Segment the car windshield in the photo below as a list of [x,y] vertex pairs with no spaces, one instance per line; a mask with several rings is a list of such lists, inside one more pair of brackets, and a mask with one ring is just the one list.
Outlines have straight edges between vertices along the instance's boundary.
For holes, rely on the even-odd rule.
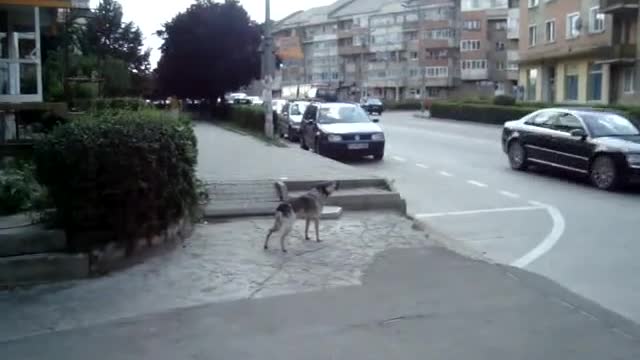
[[295,103],[291,105],[290,110],[290,115],[298,116],[303,114],[305,111],[308,105],[308,103]]
[[582,116],[586,123],[591,133],[595,137],[618,136],[627,136],[640,135],[640,131],[635,123],[619,115],[610,113],[603,113],[601,114],[583,114]]
[[359,123],[370,122],[370,120],[365,112],[360,107],[352,105],[345,105],[341,106],[329,106],[320,108],[319,123]]
[[375,99],[368,99],[366,103],[370,105],[382,105],[382,103],[379,99],[373,98]]

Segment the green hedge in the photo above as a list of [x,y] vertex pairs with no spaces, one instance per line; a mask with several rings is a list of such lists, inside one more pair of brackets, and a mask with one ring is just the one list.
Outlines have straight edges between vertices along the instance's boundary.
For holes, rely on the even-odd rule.
[[234,106],[229,109],[227,116],[226,114],[225,120],[231,122],[235,125],[242,128],[253,131],[262,132],[264,131],[264,121],[265,117],[263,108],[256,106]]
[[78,100],[74,101],[76,109],[84,111],[95,111],[99,112],[103,111],[120,110],[127,110],[136,111],[145,109],[151,107],[141,98],[93,98],[95,99]]
[[420,100],[407,100],[398,102],[392,101],[386,101],[384,102],[385,108],[385,110],[419,110],[421,109]]
[[[188,120],[176,118],[169,113],[154,110],[94,113],[85,115],[57,128],[47,137],[36,145],[35,154],[36,174],[39,181],[46,186],[58,212],[58,220],[66,231],[71,251],[86,251],[105,242],[115,241],[125,244],[130,252],[132,239],[160,234],[170,224],[191,212],[197,204],[196,192],[195,169],[197,158],[197,145],[192,126]],[[98,233],[106,236],[93,237],[85,243],[86,237],[77,234]],[[99,237],[99,243],[92,242]]]
[[430,107],[431,116],[437,118],[471,121],[493,124],[503,124],[508,121],[519,119],[532,112],[539,109],[535,108],[516,106],[506,106],[492,105],[474,104],[456,103],[436,102]]

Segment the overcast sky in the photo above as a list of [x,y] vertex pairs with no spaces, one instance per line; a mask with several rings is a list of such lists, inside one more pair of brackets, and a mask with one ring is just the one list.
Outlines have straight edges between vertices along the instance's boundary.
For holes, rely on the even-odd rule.
[[[155,31],[161,28],[162,24],[170,20],[178,13],[182,11],[195,1],[193,0],[117,0],[123,5],[125,21],[132,21],[141,28],[146,37],[145,42],[147,46],[153,49],[151,59],[151,63],[154,68],[161,54],[158,49],[161,44],[161,40],[154,35]],[[271,15],[272,19],[278,20],[296,11],[332,3],[336,0],[271,0]],[[248,12],[252,19],[262,22],[265,17],[265,4],[264,0],[240,0],[241,4]],[[91,0],[91,6],[96,7],[100,0]]]

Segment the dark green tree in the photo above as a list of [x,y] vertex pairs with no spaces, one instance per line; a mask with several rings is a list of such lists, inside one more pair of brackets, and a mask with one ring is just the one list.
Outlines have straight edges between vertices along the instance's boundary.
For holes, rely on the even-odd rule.
[[163,38],[162,56],[158,66],[158,84],[162,93],[182,98],[207,99],[213,103],[227,92],[248,84],[260,74],[260,57],[258,51],[261,37],[259,25],[251,21],[246,11],[237,1],[229,0],[222,3],[217,3],[210,0],[200,0],[185,11],[177,15],[157,33]]

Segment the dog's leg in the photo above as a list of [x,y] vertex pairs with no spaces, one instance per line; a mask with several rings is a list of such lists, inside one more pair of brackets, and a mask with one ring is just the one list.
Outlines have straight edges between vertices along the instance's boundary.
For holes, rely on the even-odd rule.
[[310,238],[308,234],[310,223],[310,218],[308,217],[306,217],[305,220],[306,221],[305,226],[305,240],[308,241],[310,240]]
[[317,242],[321,242],[319,235],[319,226],[320,220],[319,218],[315,218],[314,221],[316,236],[316,240]]
[[270,229],[267,235],[264,245],[264,250],[268,250],[268,245],[270,238],[270,236],[276,231],[273,229],[274,228]]
[[275,232],[279,231],[281,227],[282,223],[282,213],[278,212],[276,212],[275,218],[275,222],[273,226],[269,231],[265,240],[264,247],[265,251],[266,250],[268,249],[268,245],[271,235]]
[[285,229],[281,237],[280,242],[282,252],[287,253],[287,251],[285,247],[285,240],[287,236],[288,236],[292,229],[292,226],[288,226],[287,229]]

